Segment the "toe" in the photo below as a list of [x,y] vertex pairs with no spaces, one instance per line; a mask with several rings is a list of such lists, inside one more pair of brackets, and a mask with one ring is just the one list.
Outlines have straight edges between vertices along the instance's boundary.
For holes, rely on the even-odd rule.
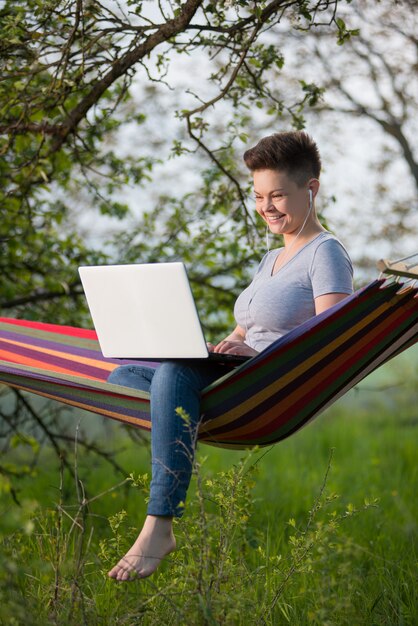
[[131,571],[127,570],[122,570],[119,575],[118,578],[118,580],[123,581],[128,581],[131,577]]
[[120,568],[119,566],[115,566],[108,572],[108,576],[111,578],[117,578]]

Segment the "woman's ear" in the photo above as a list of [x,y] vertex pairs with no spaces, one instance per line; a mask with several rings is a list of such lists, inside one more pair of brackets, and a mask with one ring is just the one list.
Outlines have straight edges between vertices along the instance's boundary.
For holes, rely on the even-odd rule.
[[310,193],[312,193],[313,198],[315,198],[319,190],[320,184],[319,180],[315,178],[313,178],[309,180],[308,185],[308,189]]

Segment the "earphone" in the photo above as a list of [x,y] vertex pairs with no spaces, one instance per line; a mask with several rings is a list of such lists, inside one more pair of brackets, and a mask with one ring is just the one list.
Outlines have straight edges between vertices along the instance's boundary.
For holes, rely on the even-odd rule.
[[312,209],[313,199],[313,193],[311,189],[309,189],[309,211],[313,210]]

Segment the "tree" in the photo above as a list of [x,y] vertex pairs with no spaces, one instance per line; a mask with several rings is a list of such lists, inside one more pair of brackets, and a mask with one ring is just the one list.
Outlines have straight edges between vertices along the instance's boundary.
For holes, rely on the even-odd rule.
[[[287,102],[267,87],[273,70],[280,71],[284,61],[278,45],[284,34],[276,29],[286,22],[286,28],[309,30],[323,23],[341,40],[350,36],[350,32],[338,17],[339,0],[302,1],[276,0],[259,2],[192,0],[149,4],[130,0],[123,4],[89,1],[32,0],[5,2],[1,14],[1,37],[2,79],[0,90],[3,116],[0,124],[2,160],[0,173],[2,194],[1,255],[1,291],[3,309],[21,315],[75,322],[80,319],[80,288],[76,270],[78,264],[104,260],[103,250],[89,250],[75,228],[70,228],[71,200],[82,194],[84,205],[95,205],[102,214],[123,218],[128,212],[127,204],[118,200],[120,189],[129,184],[142,185],[158,160],[140,151],[121,157],[111,142],[128,122],[138,129],[145,119],[143,112],[130,109],[132,83],[139,72],[151,84],[163,85],[177,55],[207,65],[208,74],[200,89],[190,93],[188,109],[170,111],[167,115],[181,119],[187,132],[187,143],[174,138],[172,154],[180,156],[197,150],[207,158],[201,194],[200,219],[194,228],[188,205],[190,198],[170,200],[163,243],[158,257],[172,254],[163,247],[175,241],[174,254],[186,254],[192,236],[199,262],[196,275],[191,278],[199,285],[206,284],[220,296],[218,306],[232,301],[213,280],[217,269],[236,271],[236,280],[244,279],[241,262],[252,258],[253,218],[246,205],[245,190],[235,162],[234,149],[239,138],[243,141],[254,108],[280,118],[286,110],[298,127],[303,124],[302,111],[305,104],[314,104],[319,96],[315,85],[302,85],[295,102]],[[222,140],[209,140],[212,114],[223,103],[230,105],[230,119],[218,124]],[[156,226],[148,215],[143,227],[146,234]],[[232,220],[236,229],[233,241],[227,235]],[[160,234],[156,231],[154,243],[159,243]],[[188,237],[181,244],[181,231]]]
[[[344,0],[217,0],[168,0],[164,2],[73,0],[5,0],[0,11],[1,108],[0,135],[0,187],[2,219],[0,225],[0,294],[3,313],[68,324],[88,324],[77,272],[78,265],[112,261],[171,259],[179,256],[191,264],[191,278],[201,310],[213,337],[231,323],[231,311],[236,292],[248,281],[248,266],[257,255],[253,243],[260,233],[247,204],[248,184],[236,156],[261,118],[302,128],[304,108],[317,104],[322,91],[313,83],[299,82],[296,93],[280,92],[280,78],[284,60],[281,47],[292,30],[306,33],[322,25],[338,44],[350,39],[352,32],[339,15]],[[119,233],[115,244],[90,243],[100,215],[116,220],[127,217],[129,205],[119,197],[130,184],[140,189],[159,167],[164,173],[168,156],[191,162],[202,183],[183,196],[165,193],[143,214],[137,227]],[[65,438],[48,407],[42,411],[19,393],[11,407],[3,409],[3,439],[18,438],[28,419],[37,438],[40,429],[59,452]],[[162,123],[156,114],[166,101],[160,97],[164,90],[176,100],[164,114],[171,126],[178,124],[179,132],[171,137],[171,155],[157,155],[145,141],[124,152],[119,139],[123,136],[140,136],[141,128]],[[176,69],[181,61],[184,89],[175,87]],[[136,107],[138,84],[143,89],[142,108]],[[202,75],[195,81],[192,73],[197,63]],[[83,236],[81,222],[88,222],[88,237]]]
[[[411,2],[393,3],[387,0],[379,3],[372,2],[352,3],[343,16],[359,33],[329,55],[330,39],[326,30],[317,29],[302,39],[297,32],[294,37],[300,45],[296,46],[298,54],[291,69],[297,74],[307,67],[324,91],[324,99],[309,113],[318,123],[329,131],[331,123],[335,125],[334,138],[342,137],[341,142],[357,143],[357,154],[363,150],[368,156],[363,162],[367,165],[367,175],[346,188],[351,197],[347,212],[354,219],[346,220],[347,233],[355,233],[351,225],[355,224],[357,243],[362,242],[363,253],[356,260],[356,264],[365,267],[375,267],[376,257],[369,250],[381,250],[382,256],[401,257],[416,251],[416,238],[418,231],[418,155],[415,139],[417,132],[417,81],[418,19]],[[347,125],[351,131],[345,135],[342,130]]]

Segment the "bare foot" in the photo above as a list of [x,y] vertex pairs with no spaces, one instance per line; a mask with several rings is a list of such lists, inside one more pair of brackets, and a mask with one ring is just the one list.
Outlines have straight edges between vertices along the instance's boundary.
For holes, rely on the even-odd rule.
[[119,581],[129,581],[150,576],[158,567],[161,561],[164,557],[175,549],[176,543],[172,528],[172,517],[161,517],[148,515],[146,519],[143,527],[138,537],[133,545],[123,558],[108,572],[108,576]]

